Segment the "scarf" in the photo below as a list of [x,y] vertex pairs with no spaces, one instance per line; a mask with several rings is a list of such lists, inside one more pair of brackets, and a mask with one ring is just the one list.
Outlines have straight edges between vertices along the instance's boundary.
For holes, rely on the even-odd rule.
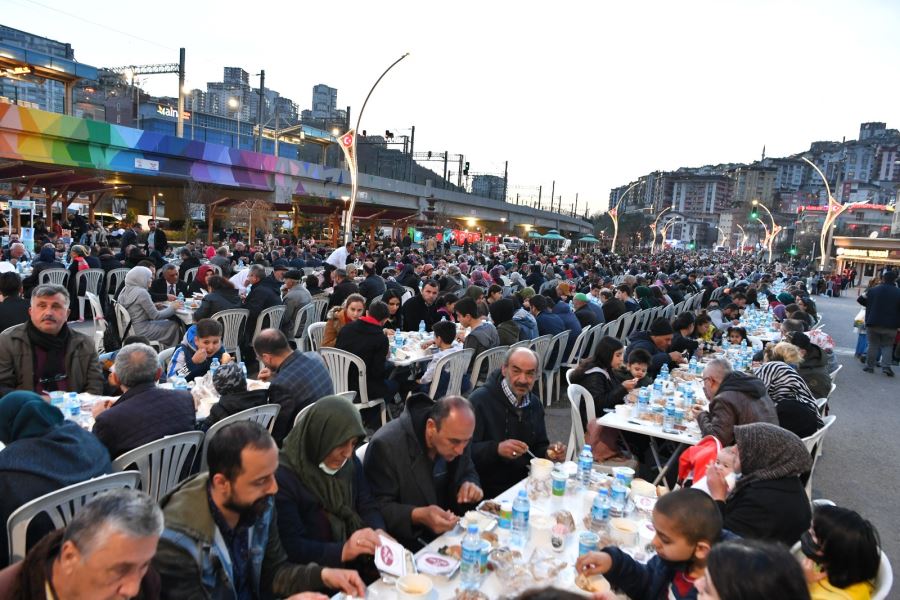
[[806,382],[802,378],[792,367],[781,361],[772,361],[764,364],[755,370],[754,374],[765,383],[769,397],[777,407],[780,402],[793,400],[803,404],[804,408],[815,415],[818,421],[818,426],[822,427],[823,423],[819,415],[816,401]]
[[26,333],[32,348],[32,364],[37,365],[37,347],[46,352],[46,359],[41,373],[34,372],[35,379],[33,383],[35,387],[40,380],[51,380],[48,384],[42,386],[45,391],[57,391],[57,384],[53,379],[59,374],[65,375],[65,352],[70,339],[70,330],[65,323],[57,335],[52,335],[41,332],[30,319],[26,323]]
[[354,465],[352,456],[334,476],[328,475],[318,467],[333,449],[351,439],[361,440],[366,436],[358,410],[347,400],[338,396],[327,396],[315,402],[304,414],[285,439],[281,450],[279,462],[291,470],[321,503],[330,524],[333,540],[342,543],[355,531],[364,527],[364,523],[352,506],[352,484],[354,477]]
[[774,424],[760,422],[734,427],[734,434],[739,454],[742,474],[731,494],[735,494],[739,489],[755,481],[764,481],[796,476],[809,471],[812,465],[812,459],[803,441],[793,433]]
[[0,401],[0,442],[7,445],[22,439],[40,437],[64,422],[63,416],[60,410],[46,402],[37,393],[26,391],[17,391],[6,394]]

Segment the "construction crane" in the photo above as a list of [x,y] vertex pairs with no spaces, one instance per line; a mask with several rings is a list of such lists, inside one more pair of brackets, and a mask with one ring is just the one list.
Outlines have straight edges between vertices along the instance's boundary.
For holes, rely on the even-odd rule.
[[[180,138],[183,137],[184,123],[184,95],[185,73],[185,48],[180,48],[179,57],[179,62],[175,63],[144,65],[132,65],[108,69],[115,73],[130,76],[132,88],[134,87],[134,77],[138,75],[177,74],[179,79],[178,86],[178,99],[176,132],[176,136]],[[137,116],[137,106],[135,110]]]

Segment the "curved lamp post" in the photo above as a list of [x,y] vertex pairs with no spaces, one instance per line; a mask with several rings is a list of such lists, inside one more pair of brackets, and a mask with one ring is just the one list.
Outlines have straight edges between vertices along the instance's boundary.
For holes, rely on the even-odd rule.
[[652,232],[651,250],[651,255],[655,253],[656,236],[657,232],[657,227],[660,217],[666,212],[673,209],[671,206],[662,210],[657,216],[653,223],[649,226]]
[[612,209],[608,211],[608,214],[613,223],[614,229],[614,234],[610,252],[615,253],[616,242],[618,231],[618,214],[617,210],[619,205],[629,192],[640,184],[640,182],[636,182],[627,188],[625,192],[621,195]]
[[868,199],[861,201],[844,204],[839,203],[832,195],[828,182],[821,170],[812,162],[804,157],[800,157],[816,171],[822,180],[825,186],[828,199],[828,209],[822,227],[820,234],[820,271],[824,271],[830,257],[826,245],[832,226],[843,212],[854,206],[868,203]]
[[397,64],[409,55],[408,51],[389,66],[374,83],[367,95],[359,112],[356,126],[339,137],[339,144],[344,154],[351,177],[351,192],[349,206],[345,214],[344,233],[344,244],[352,240],[352,218],[357,198],[358,188],[358,164],[356,156],[357,138],[356,132],[358,131],[366,105],[373,91],[387,73]]
[[742,256],[746,243],[749,238],[744,229],[740,224],[735,224],[740,230],[742,235],[739,252]]
[[771,262],[771,251],[770,242],[771,234],[770,230],[766,224],[762,220],[757,217],[756,219],[763,227],[766,233],[765,238],[763,242],[763,246],[767,249],[769,253],[769,257],[768,262]]

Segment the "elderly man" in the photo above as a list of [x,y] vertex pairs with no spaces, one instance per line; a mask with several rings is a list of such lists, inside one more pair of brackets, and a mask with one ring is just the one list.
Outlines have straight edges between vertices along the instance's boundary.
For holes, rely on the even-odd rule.
[[472,441],[472,454],[475,465],[488,497],[493,497],[527,476],[530,457],[528,451],[537,456],[557,459],[565,456],[565,447],[560,451],[557,445],[551,453],[541,400],[531,392],[536,379],[541,376],[537,354],[526,348],[517,348],[508,352],[502,368],[490,374],[485,384],[474,391],[470,397],[476,416],[476,426]]
[[285,312],[282,319],[280,329],[289,339],[293,339],[296,322],[296,316],[298,312],[312,301],[312,297],[309,291],[300,283],[304,278],[303,271],[294,269],[286,272],[284,276],[284,285],[283,300],[285,307]]
[[144,492],[127,489],[118,489],[98,495],[77,512],[68,526],[50,533],[29,551],[25,558],[0,573],[0,598],[28,599],[47,598],[66,600],[81,598],[141,598],[145,600],[154,600],[160,597],[160,579],[156,572],[148,567],[156,552],[159,539],[163,531],[163,515],[156,503]]
[[195,408],[190,392],[157,388],[156,383],[162,372],[155,349],[145,344],[136,343],[126,345],[117,352],[110,382],[123,390],[123,394],[115,401],[99,402],[94,405],[95,424],[92,431],[104,443],[113,459],[133,449],[166,436],[193,430],[196,424]]
[[637,348],[642,348],[651,354],[651,363],[648,369],[648,374],[653,378],[657,375],[664,365],[669,365],[670,370],[687,361],[682,353],[670,350],[674,337],[674,330],[668,319],[661,317],[651,323],[649,330],[636,332],[630,336],[625,357],[626,361],[632,352]]
[[162,275],[159,277],[155,277],[149,289],[153,302],[168,302],[175,301],[178,295],[190,296],[188,285],[179,278],[179,268],[172,264],[166,264],[162,269]]
[[325,396],[332,395],[334,390],[331,378],[322,359],[317,353],[292,350],[285,335],[277,329],[264,329],[254,342],[254,350],[259,360],[265,367],[259,371],[259,380],[270,381],[269,394],[269,402],[279,404],[281,408],[272,431],[273,436],[279,445],[291,430],[297,413],[306,406]]
[[28,260],[28,254],[24,244],[17,242],[10,243],[8,251],[4,252],[4,258],[2,262],[0,262],[0,272],[16,271],[16,265],[22,261]]
[[764,382],[754,376],[732,370],[729,361],[722,359],[714,359],[706,365],[703,374],[704,391],[709,403],[708,411],[704,411],[700,405],[694,405],[692,409],[703,436],[712,435],[719,439],[723,446],[728,446],[734,443],[734,426],[758,422],[767,422],[775,425],[779,424],[775,406],[768,396]]
[[[293,593],[330,588],[355,596],[365,596],[365,587],[355,571],[319,567],[315,564],[302,565],[290,563],[280,540],[274,510],[274,497],[278,489],[275,474],[279,464],[278,449],[271,435],[259,424],[248,420],[227,425],[208,442],[208,471],[187,480],[161,502],[165,518],[165,533],[153,562],[162,579],[163,598],[179,599],[200,598],[232,599],[286,597]],[[321,594],[304,596],[305,600],[326,599]]]
[[341,306],[343,303],[351,294],[360,293],[359,288],[344,268],[340,268],[332,271],[332,280],[334,285],[332,293],[329,297],[329,308],[336,306]]
[[405,411],[374,434],[367,448],[364,463],[365,474],[386,523],[388,532],[409,549],[419,548],[437,536],[453,529],[458,521],[456,514],[484,498],[478,477],[468,448],[476,426],[476,418],[470,402],[460,396],[448,396],[434,402],[426,394],[416,394],[407,399]]
[[271,285],[262,285],[266,275],[264,266],[254,264],[249,267],[246,282],[248,286],[252,286],[244,301],[244,308],[249,311],[245,332],[245,340],[248,347],[251,342],[260,313],[267,308],[283,304],[280,295]]
[[46,284],[35,288],[32,294],[28,321],[10,328],[0,339],[0,396],[15,389],[31,390],[46,396],[51,391],[69,391],[101,394],[103,389],[103,377],[93,339],[68,329],[66,323],[69,313],[70,298],[67,290],[61,286]]
[[426,330],[430,333],[432,325],[440,319],[436,311],[436,307],[435,303],[437,298],[439,287],[437,281],[428,279],[424,283],[421,292],[405,302],[401,309],[403,316],[403,327],[404,331],[418,331],[420,322],[424,321]]
[[229,279],[233,274],[232,267],[232,262],[229,258],[229,250],[227,246],[221,246],[216,250],[216,254],[209,260],[210,264],[218,266],[221,270],[222,276]]
[[593,326],[604,323],[603,311],[600,305],[591,302],[586,294],[582,293],[576,293],[573,298],[573,302],[574,314],[583,328]]

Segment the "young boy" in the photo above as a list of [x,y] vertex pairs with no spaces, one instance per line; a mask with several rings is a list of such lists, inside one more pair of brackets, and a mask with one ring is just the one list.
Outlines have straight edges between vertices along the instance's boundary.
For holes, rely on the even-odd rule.
[[652,520],[656,534],[652,542],[657,554],[644,566],[616,547],[606,547],[601,551],[588,553],[578,558],[576,565],[577,573],[587,575],[603,574],[613,586],[635,600],[642,599],[671,598],[677,600],[696,599],[698,594],[694,586],[695,580],[704,574],[707,558],[713,545],[736,536],[722,529],[722,519],[717,506],[710,496],[693,489],[682,489],[662,496],[655,505]]
[[[419,381],[421,392],[428,393],[434,376],[437,363],[444,356],[463,349],[463,345],[456,339],[456,325],[449,321],[440,321],[432,326],[434,337],[433,341],[438,350],[428,364],[425,372]],[[442,397],[450,382],[440,381],[435,399]],[[466,392],[471,386],[468,375],[463,375],[462,391]],[[442,375],[442,379],[450,379],[446,372]]]
[[641,348],[637,348],[628,356],[628,363],[613,372],[615,379],[620,383],[633,379],[637,379],[636,388],[647,386],[652,384],[652,380],[647,374],[651,360],[649,352]]
[[204,375],[208,372],[213,359],[218,358],[221,365],[231,361],[231,356],[224,352],[222,345],[223,326],[220,322],[212,319],[202,319],[187,330],[180,346],[176,348],[166,375],[168,380],[174,377],[184,377],[188,382]]

